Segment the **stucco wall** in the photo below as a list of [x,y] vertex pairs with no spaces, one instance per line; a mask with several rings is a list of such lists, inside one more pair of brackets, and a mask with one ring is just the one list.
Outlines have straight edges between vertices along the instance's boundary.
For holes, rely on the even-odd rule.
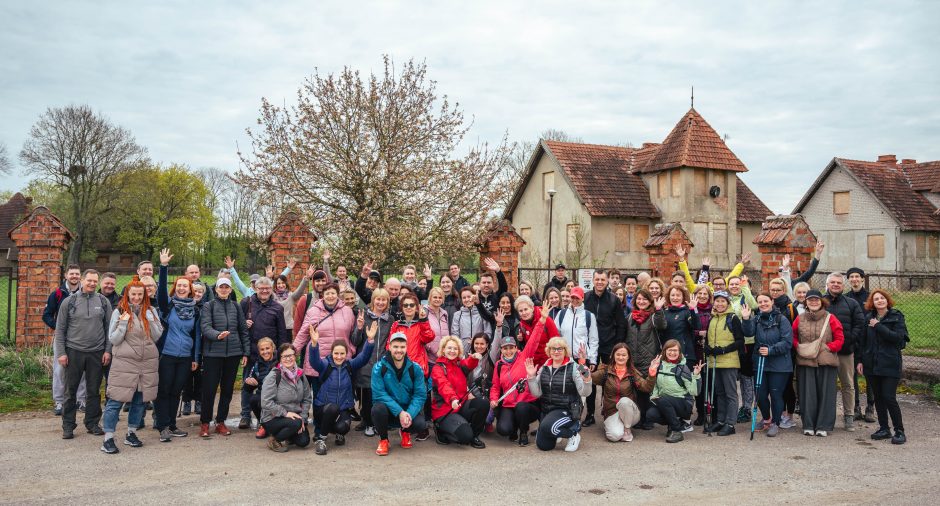
[[940,259],[930,257],[929,247],[927,253],[928,258],[916,258],[916,236],[925,234],[924,233],[910,232],[901,232],[900,237],[901,249],[900,247],[901,261],[901,270],[907,272],[926,272],[933,273],[940,272]]
[[[643,246],[648,236],[643,238],[642,243],[634,234],[633,225],[647,225],[650,233],[657,221],[649,220],[633,220],[618,218],[593,218],[591,227],[592,233],[591,239],[592,243],[593,258],[603,260],[598,264],[604,266],[635,269],[639,268],[646,269],[648,265],[648,256]],[[631,225],[630,247],[631,251],[622,253],[616,252],[616,229],[618,224],[627,224]]]

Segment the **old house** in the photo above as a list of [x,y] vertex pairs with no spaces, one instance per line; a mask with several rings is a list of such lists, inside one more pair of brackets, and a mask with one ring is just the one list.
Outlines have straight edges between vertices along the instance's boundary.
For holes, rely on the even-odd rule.
[[0,204],[0,268],[9,268],[14,266],[17,259],[18,252],[16,246],[8,234],[13,227],[20,223],[20,221],[28,215],[32,209],[31,203],[31,199],[17,192],[6,203]]
[[[680,222],[695,245],[690,259],[693,264],[710,255],[713,267],[732,266],[743,251],[758,255],[753,240],[760,231],[760,223],[772,213],[739,177],[747,168],[699,113],[693,108],[688,111],[661,143],[645,143],[639,148],[561,142],[541,140],[529,160],[522,181],[503,217],[511,221],[527,244],[522,253],[522,263],[531,267],[561,260],[572,264],[634,268],[647,266],[647,256],[643,246],[655,224],[666,222]],[[551,224],[551,253],[547,259],[550,220]]]
[[899,164],[895,155],[881,155],[876,162],[834,158],[825,168],[796,206],[793,213],[802,213],[818,238],[827,244],[827,260],[836,266],[857,266],[872,272],[935,272],[940,271],[940,168],[940,161],[918,163],[914,160],[904,159]]

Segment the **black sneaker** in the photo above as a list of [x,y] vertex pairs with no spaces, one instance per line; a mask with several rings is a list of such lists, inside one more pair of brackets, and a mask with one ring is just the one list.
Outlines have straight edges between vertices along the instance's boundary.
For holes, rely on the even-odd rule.
[[191,402],[184,402],[183,405],[182,410],[181,412],[182,416],[189,416],[191,413]]
[[362,420],[362,418],[360,414],[354,410],[350,412],[350,416],[351,420],[356,421],[358,421],[357,422]]
[[723,428],[724,424],[723,424],[719,422],[715,422],[705,427],[704,432],[707,433],[713,433],[717,432]]
[[435,430],[435,440],[437,444],[442,445],[449,445],[450,443],[449,441],[444,438],[442,432],[438,430]]
[[891,439],[891,443],[897,445],[905,444],[907,440],[903,430],[895,430],[895,435]]
[[143,446],[143,444],[136,435],[136,433],[128,433],[125,437],[124,444],[133,447],[137,448]]
[[473,448],[478,449],[484,449],[486,446],[484,442],[477,437],[474,437],[471,442],[470,444]]
[[888,439],[892,437],[890,430],[886,428],[881,428],[869,437],[873,440],[883,440]]
[[416,439],[419,441],[423,441],[427,440],[430,436],[430,431],[426,429],[418,433]]
[[345,435],[337,434],[335,437],[335,445],[337,446],[341,446],[345,445],[346,439],[345,440]]
[[694,430],[692,424],[685,422],[683,422],[683,426],[681,430],[681,433],[691,432]]
[[62,439],[64,439],[69,440],[74,438],[74,431],[71,429],[63,429]]
[[116,445],[113,438],[104,441],[100,449],[103,452],[109,454],[115,454],[120,452]]
[[519,437],[517,443],[520,447],[523,447],[528,446],[529,442],[528,435],[525,431],[520,431]]
[[104,435],[104,432],[100,425],[94,425],[96,426],[88,427],[86,428],[87,432],[94,435],[99,436]]
[[725,425],[718,431],[717,435],[720,436],[727,436],[735,434],[735,429],[734,425],[728,424],[726,425]]
[[684,437],[682,431],[671,431],[666,438],[666,443],[677,443],[683,441]]
[[165,428],[160,431],[160,442],[166,443],[171,441],[172,437],[171,433],[169,428]]
[[583,427],[588,427],[594,425],[596,422],[595,418],[593,414],[587,416],[582,424]]

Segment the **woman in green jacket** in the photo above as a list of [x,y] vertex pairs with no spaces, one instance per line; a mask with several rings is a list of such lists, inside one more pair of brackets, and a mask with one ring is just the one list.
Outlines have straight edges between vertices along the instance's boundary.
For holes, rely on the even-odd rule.
[[[741,320],[736,316],[728,293],[723,291],[715,291],[712,315],[706,334],[705,354],[709,368],[715,368],[714,383],[714,398],[713,403],[717,412],[715,420],[711,425],[705,428],[706,433],[717,432],[720,437],[734,434],[738,415],[737,382],[741,361],[740,354],[745,346]],[[746,305],[742,310],[750,314],[750,310]]]
[[700,375],[703,363],[699,362],[690,371],[681,352],[679,340],[671,339],[664,343],[662,354],[654,359],[648,370],[649,378],[655,378],[656,382],[650,397],[651,403],[647,415],[647,421],[668,426],[666,443],[677,443],[684,439],[682,432],[686,419],[690,419],[695,397],[699,391]]

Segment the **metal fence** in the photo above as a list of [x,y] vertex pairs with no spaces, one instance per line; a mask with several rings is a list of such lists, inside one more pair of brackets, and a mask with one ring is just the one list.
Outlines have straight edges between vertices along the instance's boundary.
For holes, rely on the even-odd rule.
[[[539,292],[554,275],[554,269],[546,267],[519,267],[518,272],[520,280],[530,282],[536,286]],[[568,278],[578,284],[578,271],[585,269],[592,271],[599,269],[607,270],[616,269],[621,273],[621,280],[628,275],[635,275],[641,272],[649,272],[649,266],[635,268],[623,267],[580,267],[568,268]],[[760,282],[760,269],[749,265],[742,273],[755,282]],[[732,268],[716,267],[710,267],[709,272],[710,279],[716,276],[725,276],[731,272]],[[696,280],[699,273],[698,269],[693,268],[690,273]],[[663,279],[664,283],[669,284],[670,279]]]
[[15,345],[16,304],[16,270],[11,267],[4,267],[0,269],[0,345]]

